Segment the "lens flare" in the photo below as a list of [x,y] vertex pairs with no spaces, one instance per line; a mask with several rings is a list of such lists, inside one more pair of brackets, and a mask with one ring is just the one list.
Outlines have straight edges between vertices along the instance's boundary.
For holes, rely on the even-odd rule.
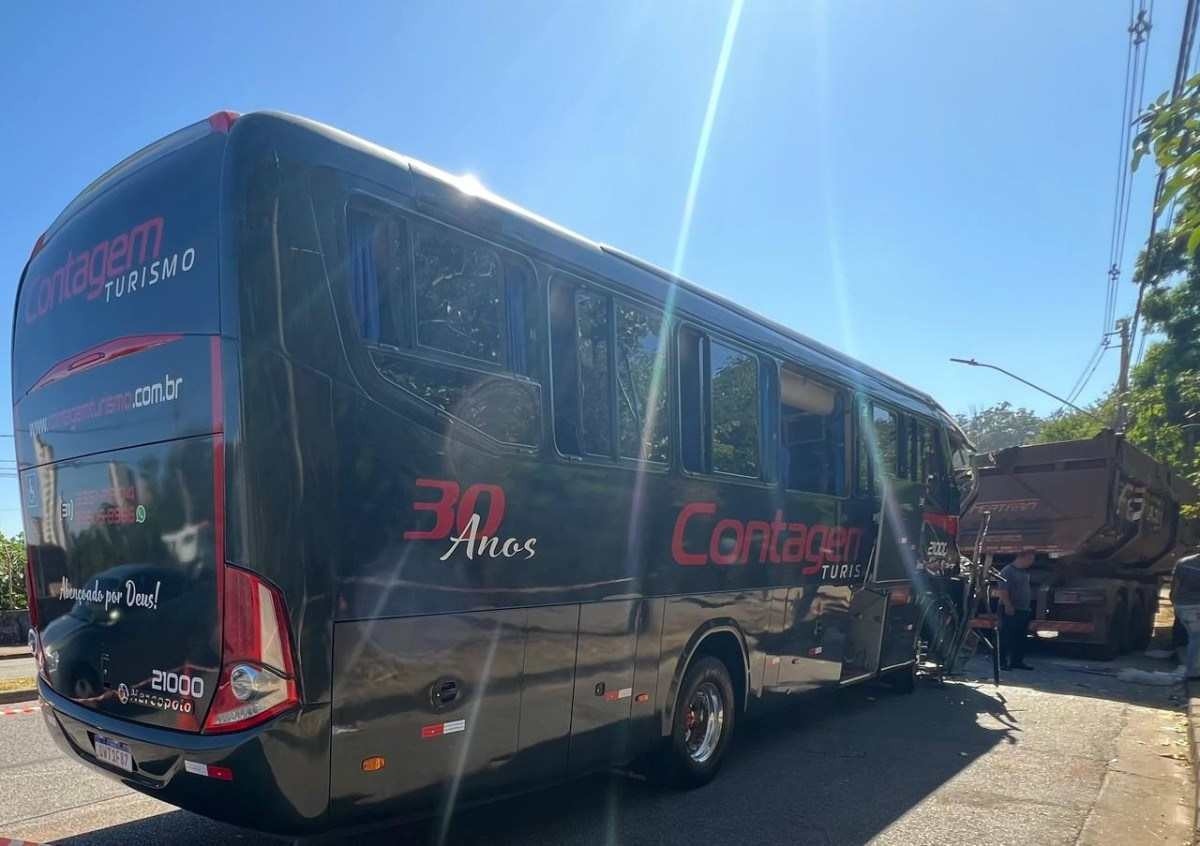
[[[713,128],[745,0],[734,0],[731,5],[702,123],[695,152],[671,269],[673,276],[680,276],[686,256],[696,201],[710,145]],[[665,387],[665,375],[671,322],[674,314],[677,288],[673,283],[668,288],[658,336],[658,347],[655,355],[641,440],[643,455],[655,429],[659,406],[658,398]],[[638,473],[632,498],[626,548],[627,563],[637,562],[640,545],[640,516],[642,511],[646,473],[644,464]]]

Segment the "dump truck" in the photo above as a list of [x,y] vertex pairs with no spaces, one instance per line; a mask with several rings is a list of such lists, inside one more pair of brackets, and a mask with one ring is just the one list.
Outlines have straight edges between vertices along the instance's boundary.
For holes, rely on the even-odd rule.
[[976,462],[977,494],[961,519],[960,548],[982,555],[982,564],[999,567],[1025,548],[1034,550],[1034,607],[1029,631],[1040,638],[1089,645],[1098,657],[1111,658],[1130,649],[1145,649],[1152,636],[1160,585],[1180,557],[1195,549],[1200,536],[1197,523],[1181,506],[1196,502],[1197,491],[1185,478],[1108,428],[1090,439],[1018,446],[983,456]]

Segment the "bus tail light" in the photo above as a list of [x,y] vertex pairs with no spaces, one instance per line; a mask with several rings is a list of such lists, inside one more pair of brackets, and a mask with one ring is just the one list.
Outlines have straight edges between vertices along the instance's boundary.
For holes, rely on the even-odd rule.
[[220,680],[204,725],[205,733],[218,733],[242,730],[261,723],[299,704],[294,663],[288,630],[286,608],[281,594],[266,582],[244,570],[226,564],[224,573],[222,662]]
[[32,261],[42,250],[46,243],[48,230],[47,232],[43,232],[36,241],[32,249],[28,261]]
[[214,112],[208,119],[208,123],[213,131],[224,134],[228,134],[236,120],[240,117],[240,113],[226,110]]

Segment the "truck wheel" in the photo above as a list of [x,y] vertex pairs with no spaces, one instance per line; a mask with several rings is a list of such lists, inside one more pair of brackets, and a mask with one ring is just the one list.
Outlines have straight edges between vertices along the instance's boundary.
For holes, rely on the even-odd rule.
[[1105,641],[1095,648],[1095,655],[1099,660],[1110,661],[1114,659],[1126,649],[1128,626],[1128,616],[1126,612],[1126,601],[1123,597],[1118,602],[1107,622]]
[[1153,630],[1153,619],[1148,604],[1148,599],[1136,603],[1130,617],[1129,634],[1129,642],[1132,650],[1140,652],[1145,651],[1148,647],[1152,638]]
[[1113,622],[1117,638],[1117,645],[1118,655],[1127,653],[1130,649],[1130,638],[1132,613],[1127,599],[1123,598],[1119,600],[1113,616]]
[[686,788],[697,787],[707,783],[716,775],[728,746],[734,728],[735,704],[732,682],[723,661],[711,656],[703,656],[694,661],[687,670],[676,702],[672,732],[664,763],[668,780],[677,786]]

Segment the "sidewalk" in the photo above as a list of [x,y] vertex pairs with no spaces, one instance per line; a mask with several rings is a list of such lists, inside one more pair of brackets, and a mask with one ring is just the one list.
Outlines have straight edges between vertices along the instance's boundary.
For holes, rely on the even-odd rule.
[[16,645],[14,646],[0,646],[0,660],[26,658],[33,657],[27,645]]
[[[1197,757],[1200,752],[1200,679],[1192,679],[1186,680],[1188,703],[1187,707],[1188,725],[1188,738],[1193,766],[1195,771],[1200,773],[1200,761]],[[1200,777],[1196,777],[1196,790],[1193,804],[1194,808],[1193,824],[1194,830],[1194,842],[1200,843]]]

